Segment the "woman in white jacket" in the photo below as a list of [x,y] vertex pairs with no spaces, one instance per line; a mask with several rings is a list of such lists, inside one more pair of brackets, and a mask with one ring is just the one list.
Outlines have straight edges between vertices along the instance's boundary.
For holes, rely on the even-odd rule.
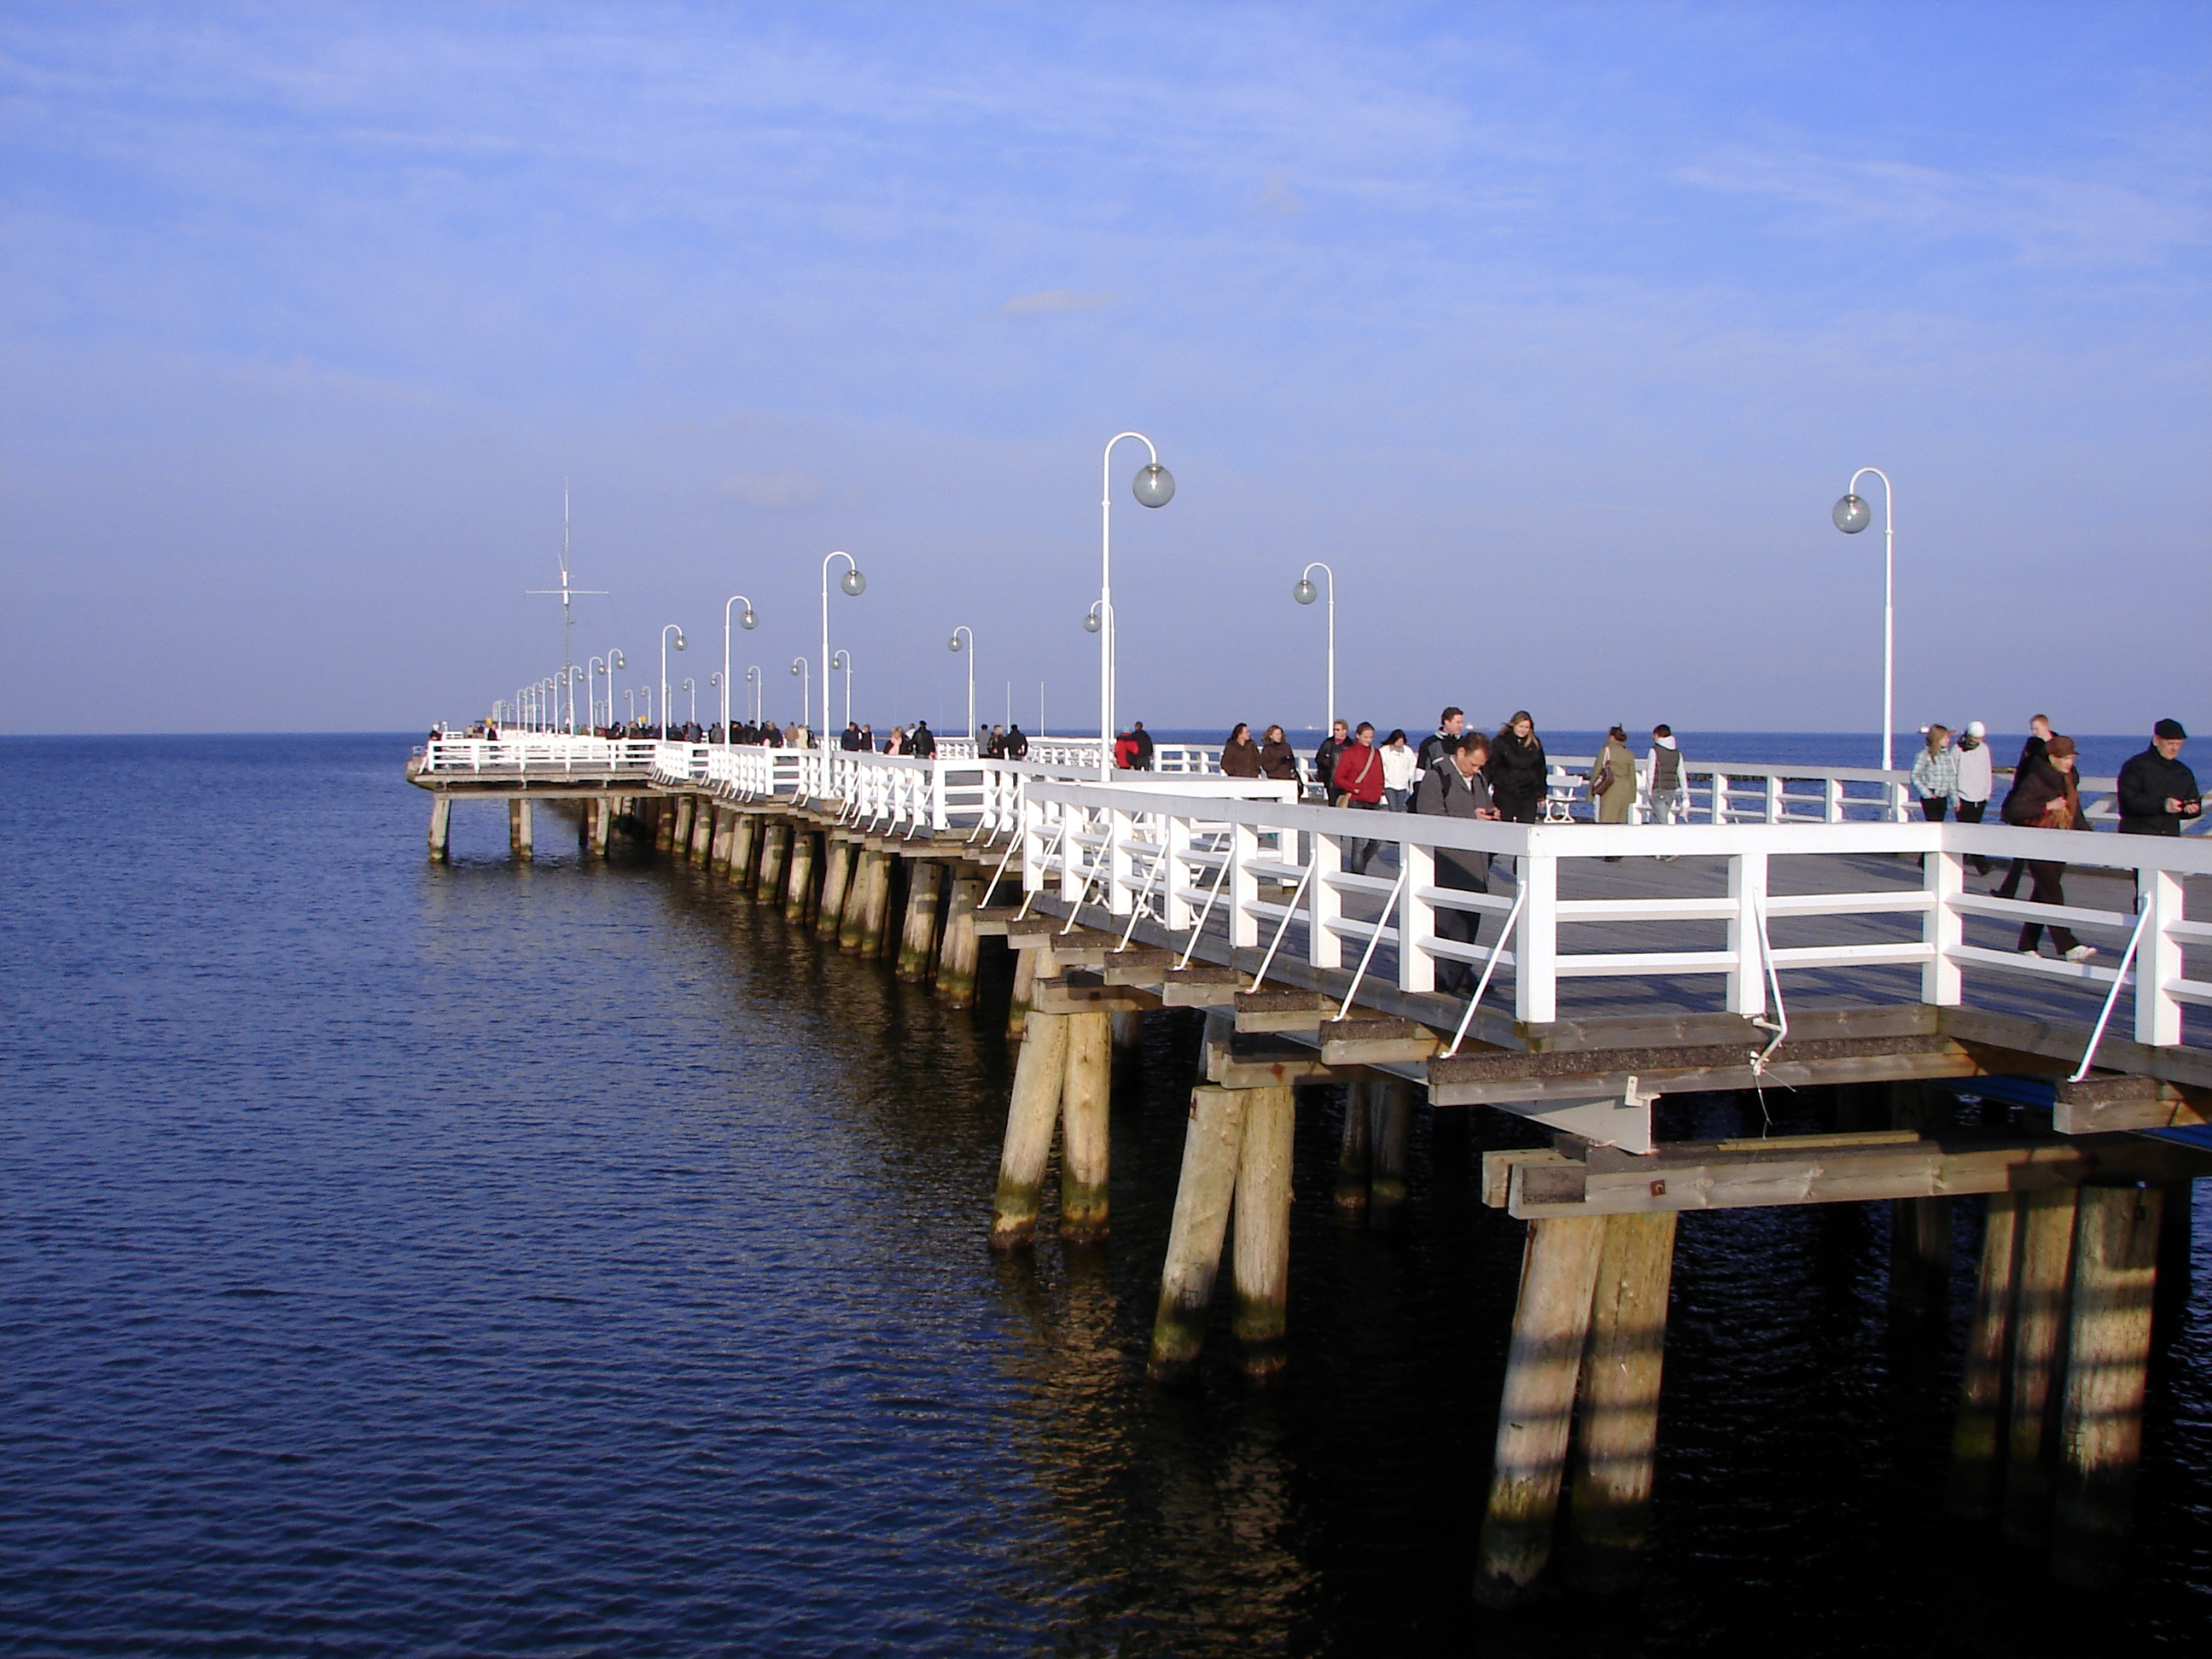
[[1384,793],[1388,809],[1394,811],[1405,811],[1418,769],[1418,753],[1408,745],[1406,732],[1401,729],[1394,730],[1379,751],[1383,774]]
[[[1970,720],[1954,751],[1956,761],[1954,809],[1957,820],[1962,823],[1980,823],[1993,791],[1993,763],[1984,721]],[[1978,854],[1969,856],[1977,875],[1987,875],[1992,868],[1988,860]]]

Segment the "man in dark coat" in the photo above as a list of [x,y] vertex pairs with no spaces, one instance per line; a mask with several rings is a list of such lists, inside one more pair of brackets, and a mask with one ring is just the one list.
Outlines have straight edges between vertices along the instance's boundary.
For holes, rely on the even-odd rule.
[[[2031,733],[2024,744],[2014,773],[2013,790],[2017,790],[2021,783],[2046,758],[2048,741],[2053,731],[2048,716],[2039,714],[2030,720]],[[1993,896],[2009,899],[2016,896],[2023,876],[2028,874],[2028,860],[2016,858],[2011,861],[2007,872],[1997,887],[1990,890]]]
[[1422,741],[1418,752],[1416,768],[1423,773],[1433,769],[1464,733],[1465,720],[1464,711],[1456,706],[1448,706],[1442,711],[1438,729]]
[[1325,799],[1330,795],[1338,759],[1349,738],[1349,728],[1346,721],[1339,720],[1334,723],[1330,734],[1316,750],[1312,776]]
[[[1478,732],[1458,737],[1425,774],[1413,794],[1412,810],[1417,813],[1461,819],[1497,821],[1500,817],[1480,769],[1488,757],[1489,743]],[[1439,848],[1434,856],[1437,886],[1468,891],[1488,891],[1489,854]],[[1439,907],[1434,916],[1438,938],[1471,946],[1478,941],[1480,913]],[[1469,963],[1440,959],[1436,970],[1437,989],[1446,994],[1465,994],[1472,989],[1475,976]]]
[[909,735],[908,742],[908,753],[919,757],[933,758],[936,753],[936,738],[925,720],[918,721]]
[[1026,759],[1029,750],[1029,738],[1020,730],[1018,722],[1009,726],[1003,742],[1003,754],[1005,758],[1018,761]]
[[2187,734],[2179,722],[2167,718],[2156,722],[2151,746],[2124,763],[2117,777],[2121,834],[2179,836],[2183,821],[2202,816],[2201,791],[2193,772],[2179,758]]
[[1133,723],[1132,733],[1135,746],[1134,769],[1150,771],[1153,769],[1155,745],[1143,722],[1139,720]]

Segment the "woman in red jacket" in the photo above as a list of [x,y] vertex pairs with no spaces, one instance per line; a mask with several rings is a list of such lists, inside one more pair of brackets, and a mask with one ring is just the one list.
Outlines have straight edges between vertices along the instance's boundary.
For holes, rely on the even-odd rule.
[[[1379,811],[1383,799],[1384,773],[1381,758],[1374,744],[1375,727],[1370,722],[1360,722],[1351,742],[1339,752],[1332,780],[1334,805],[1370,811]],[[1345,844],[1345,867],[1352,874],[1364,874],[1380,842],[1375,841],[1346,841]]]

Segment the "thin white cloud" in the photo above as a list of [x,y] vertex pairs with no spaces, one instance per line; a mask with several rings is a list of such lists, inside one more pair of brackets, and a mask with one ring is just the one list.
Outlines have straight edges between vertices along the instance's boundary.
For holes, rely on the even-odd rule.
[[1070,312],[1098,308],[1111,304],[1117,296],[1110,293],[1085,294],[1066,289],[1057,289],[1012,296],[999,307],[1001,313],[1008,314],[1030,314]]

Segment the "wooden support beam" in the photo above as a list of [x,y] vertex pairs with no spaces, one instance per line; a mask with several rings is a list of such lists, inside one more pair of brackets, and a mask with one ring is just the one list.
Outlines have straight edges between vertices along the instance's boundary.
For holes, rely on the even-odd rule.
[[1110,1016],[1102,1012],[1067,1016],[1065,1075],[1061,1095],[1061,1174],[1060,1235],[1071,1245],[1103,1243],[1110,1231],[1109,1195],[1111,1055]]
[[1134,1055],[1141,1053],[1144,1042],[1144,1009],[1119,1010],[1110,1011],[1113,1047],[1115,1052]]
[[530,862],[532,859],[532,802],[525,796],[509,799],[508,809],[511,855],[517,862]]
[[1765,1044],[1724,1048],[1648,1047],[1604,1050],[1489,1051],[1430,1060],[1429,1079],[1432,1101],[1444,1106],[1583,1100],[1622,1095],[1632,1078],[1647,1094],[1747,1090],[1759,1086],[1797,1088],[1869,1081],[1978,1075],[1984,1068],[1965,1046],[1938,1036],[1816,1039],[1784,1043],[1761,1073],[1754,1074],[1749,1060]]
[[783,908],[786,921],[794,925],[804,925],[813,895],[814,852],[817,837],[812,833],[794,830],[788,857]]
[[2067,1364],[2060,1431],[2060,1464],[2052,1524],[2051,1569],[2058,1581],[2083,1589],[2105,1588],[2119,1577],[2140,1453],[2162,1195],[2159,1188],[2090,1187],[2080,1193]]
[[1401,1222],[1407,1191],[1407,1146],[1413,1101],[1413,1086],[1404,1079],[1385,1075],[1371,1079],[1368,1091],[1372,1149],[1369,1225],[1378,1230],[1395,1229]]
[[1946,1503],[1952,1513],[1971,1519],[1992,1519],[1999,1511],[2004,1464],[2003,1403],[2012,1310],[2020,1258],[2021,1194],[2006,1190],[1987,1197],[1976,1299],[1961,1369],[1960,1395]]
[[728,878],[742,895],[751,893],[763,820],[762,814],[749,811],[739,813],[735,830]]
[[1018,1042],[1022,1040],[1027,1015],[1034,1003],[1035,969],[1040,953],[1034,951],[1012,952],[1016,963],[1015,974],[1010,1000],[1006,1034],[1008,1041]]
[[1433,1031],[1408,1018],[1356,1017],[1325,1020],[1318,1026],[1322,1057],[1328,1065],[1343,1066],[1425,1063],[1441,1049],[1443,1041]]
[[1162,1006],[1158,996],[1132,986],[1108,986],[1096,973],[1072,972],[1055,978],[1037,978],[1033,984],[1033,1006],[1042,1011],[1060,1013],[1095,1012],[1105,1013],[1142,1012]]
[[1371,1162],[1370,1116],[1368,1095],[1374,1085],[1366,1079],[1357,1079],[1345,1085],[1344,1115],[1334,1203],[1340,1218],[1364,1221],[1369,1202]]
[[1153,1382],[1171,1385],[1188,1379],[1201,1350],[1240,1164],[1246,1108],[1255,1091],[1200,1085],[1194,1089],[1147,1370]]
[[1314,1048],[1264,1036],[1244,1036],[1225,1030],[1218,1036],[1209,1026],[1203,1049],[1206,1080],[1227,1087],[1254,1088],[1312,1083],[1345,1082],[1364,1074],[1364,1071],[1332,1068],[1323,1062]]
[[975,903],[982,885],[974,877],[956,877],[939,960],[935,987],[937,998],[950,1007],[963,1008],[974,1006],[979,951],[974,921]]
[[2148,1130],[2194,1126],[2212,1122],[2212,1091],[2142,1075],[2094,1073],[2078,1084],[2063,1080],[2057,1085],[2052,1125],[2057,1133],[2067,1134]]
[[1236,1303],[1234,1326],[1240,1345],[1243,1369],[1248,1379],[1264,1380],[1277,1375],[1286,1363],[1285,1351],[1291,1168],[1295,1107],[1294,1090],[1285,1085],[1252,1090],[1246,1108],[1234,1209],[1235,1240],[1233,1266]]
[[1042,1186],[1058,1120],[1068,1047],[1068,1017],[1032,1015],[1017,1065],[994,1200],[990,1243],[994,1249],[1006,1250],[1028,1247],[1034,1241]]
[[1316,1031],[1323,1021],[1334,1014],[1336,1004],[1317,991],[1272,988],[1237,993],[1233,1003],[1236,1012],[1236,1030],[1243,1034]]
[[943,872],[934,861],[917,860],[909,864],[909,892],[896,971],[897,978],[908,982],[925,982],[930,977],[937,956],[939,921]]
[[754,891],[756,901],[762,903],[775,902],[780,896],[785,860],[793,831],[788,823],[772,821],[763,832],[763,839],[757,864],[757,874]]
[[1652,1490],[1663,1354],[1676,1225],[1674,1213],[1609,1217],[1597,1272],[1581,1387],[1581,1422],[1571,1493],[1571,1514],[1577,1540],[1573,1577],[1584,1587],[1610,1593],[1630,1588],[1640,1576]]
[[823,884],[813,927],[817,938],[833,940],[838,936],[854,869],[854,847],[851,840],[833,831],[827,838]]
[[433,860],[446,861],[449,856],[452,797],[447,793],[438,793],[432,796],[428,839],[428,853]]
[[2003,1523],[2004,1536],[2018,1545],[2040,1546],[2047,1538],[2055,1433],[2055,1387],[2066,1320],[2078,1191],[2069,1187],[2026,1194],[2023,1198],[2021,1250],[2015,1303],[2011,1416],[2008,1436]]
[[1474,1595],[1485,1606],[1507,1607],[1525,1600],[1550,1555],[1553,1522],[1569,1443],[1573,1408],[1606,1230],[1605,1221],[1594,1216],[1536,1221],[1529,1228],[1499,1414],[1489,1496],[1480,1534]]
[[[1523,1218],[1852,1201],[2074,1188],[2089,1181],[2168,1180],[2212,1169],[2212,1152],[2132,1135],[2045,1139],[1949,1133],[1925,1139],[1895,1130],[1863,1136],[1776,1137],[1764,1140],[1707,1143],[1667,1143],[1640,1157],[1614,1147],[1592,1146],[1584,1160],[1540,1161],[1521,1152],[1505,1156],[1506,1208]],[[1486,1154],[1486,1190],[1491,1181]]]
[[690,858],[694,863],[706,863],[711,853],[714,814],[712,799],[704,795],[695,798],[689,847]]

